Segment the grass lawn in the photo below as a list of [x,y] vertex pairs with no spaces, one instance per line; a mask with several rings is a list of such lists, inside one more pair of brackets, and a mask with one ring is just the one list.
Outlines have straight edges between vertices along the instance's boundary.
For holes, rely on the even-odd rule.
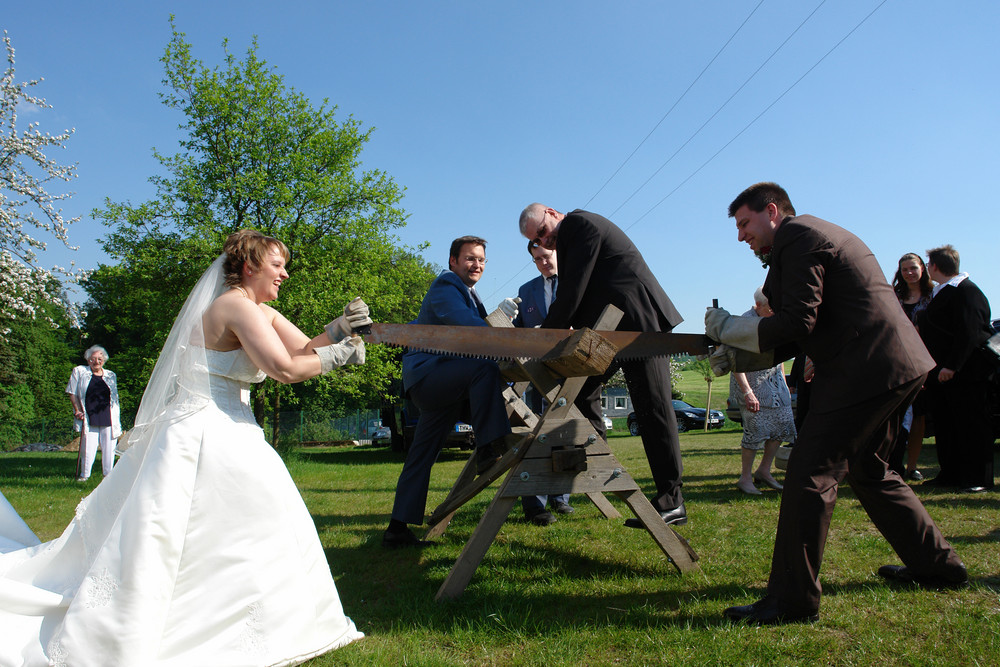
[[[313,449],[298,452],[288,466],[315,520],[346,609],[368,638],[306,663],[311,667],[342,665],[794,665],[996,665],[1000,657],[1000,492],[967,496],[917,487],[917,492],[969,568],[972,586],[958,592],[932,592],[897,588],[883,583],[874,573],[879,564],[899,562],[846,487],[842,489],[830,533],[822,575],[825,593],[819,623],[768,628],[733,626],[721,619],[724,606],[749,603],[761,596],[767,577],[780,495],[767,489],[761,497],[747,497],[734,488],[739,466],[737,429],[681,435],[689,524],[678,529],[700,555],[701,572],[679,576],[646,533],[603,518],[582,495],[572,498],[577,511],[545,529],[529,525],[516,506],[461,598],[439,604],[433,598],[492,496],[485,493],[460,510],[443,538],[425,550],[384,551],[380,545],[402,459],[385,448]],[[0,454],[0,488],[43,540],[55,537],[70,520],[77,502],[100,478],[80,487],[71,480],[75,454]],[[611,447],[644,488],[652,487],[640,441],[619,431],[611,434]],[[446,450],[433,470],[428,511],[443,499],[465,460],[458,450]],[[934,448],[927,444],[920,468],[933,474]],[[629,509],[610,496],[624,514]]]

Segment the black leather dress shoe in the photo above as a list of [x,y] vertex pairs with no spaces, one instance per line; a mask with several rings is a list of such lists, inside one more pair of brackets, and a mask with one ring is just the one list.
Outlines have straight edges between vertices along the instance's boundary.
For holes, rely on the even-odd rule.
[[725,617],[733,622],[742,622],[759,625],[776,625],[790,623],[809,623],[817,621],[819,616],[817,611],[795,611],[782,609],[772,597],[766,597],[750,605],[729,607],[724,612]]
[[383,535],[382,542],[382,548],[395,549],[409,547],[422,547],[431,545],[433,542],[418,539],[409,528],[401,532],[395,533],[386,530]]
[[572,513],[576,510],[566,502],[551,502],[550,505],[553,511],[560,514],[568,514]]
[[[660,516],[667,525],[683,525],[687,523],[688,519],[683,501],[679,506],[670,510],[659,512]],[[632,528],[644,528],[644,526],[638,518],[630,518],[625,521],[625,526]]]
[[550,525],[556,521],[555,515],[547,511],[543,510],[527,516],[528,520],[533,524],[539,526],[546,526]]
[[877,574],[886,580],[933,589],[958,589],[968,585],[968,575],[964,566],[953,568],[951,572],[944,574],[916,574],[906,566],[890,565],[885,565],[878,568]]

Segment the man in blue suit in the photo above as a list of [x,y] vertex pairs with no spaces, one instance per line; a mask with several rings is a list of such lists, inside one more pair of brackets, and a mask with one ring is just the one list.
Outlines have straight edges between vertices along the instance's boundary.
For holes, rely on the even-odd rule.
[[[519,288],[520,306],[518,314],[513,321],[514,327],[539,327],[547,316],[549,304],[555,299],[558,282],[557,256],[554,250],[534,246],[534,242],[528,242],[528,250],[541,275],[525,283]],[[522,496],[522,505],[526,516],[534,525],[547,526],[556,520],[552,513],[545,509],[547,502],[556,513],[567,514],[575,511],[569,504],[569,494],[554,495]],[[529,386],[527,399],[532,410],[538,414],[543,410],[542,398],[533,388]]]
[[[479,473],[488,469],[502,452],[502,442],[511,431],[502,395],[503,385],[497,363],[491,360],[453,357],[409,349],[403,356],[402,365],[404,390],[420,412],[414,437],[398,480],[391,518],[381,544],[387,548],[422,546],[428,543],[418,539],[406,524],[423,524],[431,468],[451,429],[467,410],[476,435]],[[471,235],[456,239],[450,247],[449,271],[444,271],[435,279],[424,298],[416,323],[428,325],[485,326],[487,312],[474,289],[486,266],[485,240]],[[511,317],[517,316],[512,300],[506,300],[501,309]]]

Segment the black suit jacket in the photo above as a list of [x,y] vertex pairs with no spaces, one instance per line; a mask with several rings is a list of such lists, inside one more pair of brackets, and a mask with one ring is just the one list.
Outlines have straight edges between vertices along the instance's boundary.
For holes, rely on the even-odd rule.
[[822,412],[850,406],[916,379],[933,368],[934,364],[915,329],[903,311],[872,252],[858,237],[837,225],[808,215],[785,218],[776,232],[764,291],[775,314],[762,320],[758,330],[761,350],[775,349],[777,363],[803,352],[813,360],[815,369],[811,390],[810,411]]
[[968,277],[957,285],[944,285],[918,316],[917,324],[923,340],[939,368],[948,368],[956,372],[957,376],[975,378],[984,374],[982,365],[967,364],[977,350],[992,333],[990,326],[990,304],[980,289]]
[[574,210],[566,215],[559,225],[556,247],[559,264],[558,298],[552,303],[542,326],[549,328],[592,327],[607,304],[613,304],[625,313],[617,329],[635,331],[669,331],[683,320],[645,262],[639,251],[622,230],[602,216],[582,210]]

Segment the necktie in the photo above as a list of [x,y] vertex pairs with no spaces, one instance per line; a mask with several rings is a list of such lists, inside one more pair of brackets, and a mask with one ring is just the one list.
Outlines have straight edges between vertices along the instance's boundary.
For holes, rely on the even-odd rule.
[[473,300],[477,307],[477,309],[481,316],[485,318],[487,313],[486,312],[485,307],[481,301],[474,287],[470,287],[469,292]]
[[553,275],[546,278],[549,288],[546,295],[546,310],[551,304],[551,302],[556,298],[557,284],[558,282],[557,275]]

